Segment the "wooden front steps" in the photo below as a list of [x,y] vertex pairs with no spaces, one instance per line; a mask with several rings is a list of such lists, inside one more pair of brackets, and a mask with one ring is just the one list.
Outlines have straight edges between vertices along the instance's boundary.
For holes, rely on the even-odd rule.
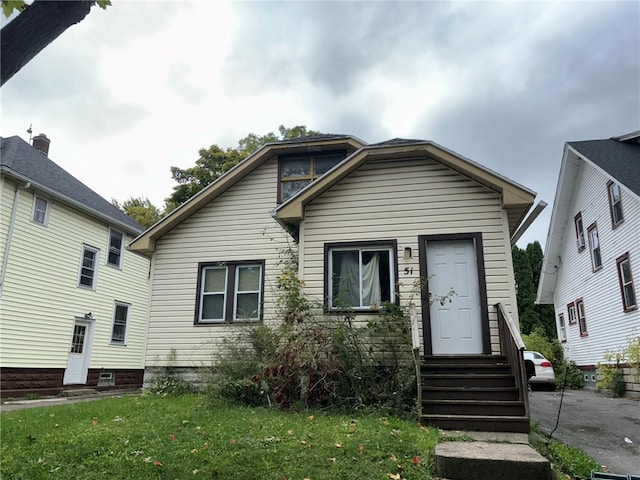
[[469,356],[425,356],[421,367],[422,399],[422,421],[442,429],[453,430],[470,430],[529,433],[529,419],[526,413],[525,404],[517,387],[511,367],[505,356],[483,355]]

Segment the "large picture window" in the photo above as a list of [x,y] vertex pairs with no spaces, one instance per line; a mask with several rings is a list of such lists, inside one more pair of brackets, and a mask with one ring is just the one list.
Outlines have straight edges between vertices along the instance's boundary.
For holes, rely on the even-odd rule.
[[626,253],[616,260],[620,287],[622,295],[623,305],[625,311],[636,310],[638,307],[635,291],[630,262],[628,253]]
[[327,282],[328,304],[331,309],[368,309],[375,309],[382,306],[386,302],[395,302],[396,269],[395,264],[395,242],[351,244],[333,244],[325,246],[325,251],[327,263]]
[[326,152],[313,155],[293,155],[281,156],[279,160],[279,170],[280,174],[279,201],[283,202],[293,196],[317,178],[327,172],[346,157],[346,151]]
[[264,261],[243,262],[202,263],[199,267],[198,297],[195,323],[225,323],[244,321],[256,321],[261,319],[262,311],[263,273]]

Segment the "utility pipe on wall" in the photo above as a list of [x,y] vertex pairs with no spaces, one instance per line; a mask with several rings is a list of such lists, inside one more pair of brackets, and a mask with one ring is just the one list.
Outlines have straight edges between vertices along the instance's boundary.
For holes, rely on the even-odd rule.
[[16,188],[9,227],[6,242],[4,255],[2,267],[2,271],[0,273],[0,298],[2,295],[8,264],[10,251],[15,222],[17,213],[20,194],[22,190],[30,188],[31,184],[29,181],[23,186],[17,186]]

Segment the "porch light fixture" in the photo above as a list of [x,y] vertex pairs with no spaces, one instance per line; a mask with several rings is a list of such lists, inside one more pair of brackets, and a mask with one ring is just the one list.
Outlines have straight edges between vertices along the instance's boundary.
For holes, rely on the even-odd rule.
[[85,320],[92,320],[93,318],[92,312],[89,312],[85,314],[84,317]]
[[404,250],[404,259],[407,260],[411,259],[412,257],[412,251],[411,247],[405,247]]

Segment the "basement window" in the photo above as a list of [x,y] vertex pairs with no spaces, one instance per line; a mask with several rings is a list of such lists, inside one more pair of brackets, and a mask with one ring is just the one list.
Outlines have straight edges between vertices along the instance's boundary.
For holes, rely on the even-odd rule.
[[114,386],[115,384],[115,372],[111,371],[101,371],[100,374],[98,381],[98,386]]

